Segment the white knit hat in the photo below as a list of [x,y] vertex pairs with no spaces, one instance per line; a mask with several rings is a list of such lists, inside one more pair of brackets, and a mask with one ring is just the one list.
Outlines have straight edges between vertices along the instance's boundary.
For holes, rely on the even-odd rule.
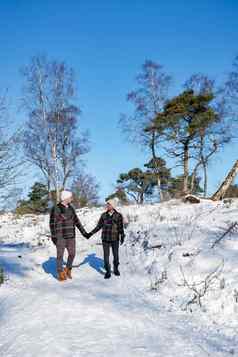
[[72,198],[72,192],[65,190],[63,190],[60,195],[60,200],[62,201],[66,200],[70,198]]
[[110,199],[105,202],[109,204],[114,208],[115,210],[118,204],[119,200],[116,196],[115,198]]

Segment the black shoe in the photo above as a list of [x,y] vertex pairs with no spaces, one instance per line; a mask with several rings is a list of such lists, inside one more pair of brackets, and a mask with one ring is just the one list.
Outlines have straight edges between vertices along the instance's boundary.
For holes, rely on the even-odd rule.
[[110,272],[106,272],[105,276],[104,274],[104,279],[109,279],[111,277],[111,273]]
[[120,272],[117,267],[116,269],[115,267],[114,271],[114,275],[119,276],[120,276]]

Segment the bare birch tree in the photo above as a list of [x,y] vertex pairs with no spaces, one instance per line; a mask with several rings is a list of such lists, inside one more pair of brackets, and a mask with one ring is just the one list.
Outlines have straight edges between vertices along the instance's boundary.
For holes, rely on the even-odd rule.
[[99,201],[99,190],[100,186],[96,180],[96,178],[82,171],[75,178],[72,185],[72,191],[75,195],[75,199],[76,207],[93,206],[94,206],[98,205]]
[[20,137],[18,129],[15,133],[10,132],[8,127],[9,123],[8,116],[8,104],[7,100],[6,95],[1,95],[0,98],[0,182],[1,200],[1,204],[4,204],[10,197],[13,191],[15,192],[17,183],[18,183],[21,173],[22,163],[20,153]]
[[34,165],[39,168],[47,181],[48,189],[54,189],[57,193],[57,200],[59,197],[59,189],[65,187],[67,182],[73,175],[81,159],[82,155],[88,151],[88,145],[87,134],[79,132],[78,119],[80,112],[79,107],[75,104],[76,86],[73,70],[67,66],[64,62],[50,61],[44,56],[33,57],[29,65],[25,66],[22,71],[24,80],[23,99],[23,104],[28,116],[28,120],[25,127],[23,143],[26,158]]
[[158,186],[160,192],[161,200],[162,200],[161,180],[160,173],[160,168],[159,166],[160,158],[157,152],[158,147],[158,143],[162,141],[162,133],[157,130],[145,131],[146,128],[151,125],[152,122],[158,113],[162,111],[164,104],[168,98],[168,91],[172,81],[171,76],[164,72],[161,65],[150,60],[148,60],[142,65],[142,69],[136,78],[136,82],[139,87],[128,93],[127,100],[134,105],[134,111],[132,115],[128,115],[122,114],[120,120],[120,124],[124,133],[126,134],[128,138],[132,143],[136,142],[145,147],[150,151],[154,164],[154,172],[157,174]]

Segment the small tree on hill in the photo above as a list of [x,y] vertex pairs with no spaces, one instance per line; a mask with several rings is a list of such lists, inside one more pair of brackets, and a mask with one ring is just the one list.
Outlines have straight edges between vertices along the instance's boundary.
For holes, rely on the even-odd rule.
[[170,171],[166,166],[166,161],[161,158],[152,158],[149,162],[144,165],[144,166],[148,168],[148,172],[150,172],[154,174],[157,180],[157,185],[160,191],[159,193],[160,195],[160,201],[163,201],[163,191],[167,189],[170,176]]
[[47,186],[41,183],[37,182],[31,187],[31,190],[28,195],[29,200],[23,200],[19,201],[16,209],[16,213],[21,214],[32,213],[37,214],[42,213],[46,213],[48,210],[48,201],[49,203],[48,194],[48,190]]
[[143,172],[140,168],[135,168],[126,173],[121,173],[117,182],[122,190],[123,189],[126,194],[137,202],[137,203],[142,204],[147,196],[152,196],[154,187],[157,185],[157,179],[155,174],[149,171]]
[[118,187],[114,193],[110,195],[106,198],[106,201],[110,199],[117,198],[118,198],[121,203],[124,204],[128,204],[129,202],[129,201],[126,194],[124,189],[120,187]]

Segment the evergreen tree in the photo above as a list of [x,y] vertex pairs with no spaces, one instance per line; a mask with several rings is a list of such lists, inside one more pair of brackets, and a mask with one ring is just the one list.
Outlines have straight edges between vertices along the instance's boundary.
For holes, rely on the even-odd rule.
[[157,180],[157,185],[159,189],[160,201],[163,201],[164,197],[164,193],[167,189],[170,176],[170,171],[166,166],[166,161],[161,158],[160,158],[154,157],[156,158],[152,158],[147,164],[143,165],[149,169],[147,170],[154,174]]
[[28,195],[29,200],[22,200],[18,202],[16,210],[16,213],[21,214],[32,213],[36,214],[43,213],[47,212],[48,208],[48,202],[49,200],[48,195],[48,191],[47,186],[41,183],[37,182],[31,187],[31,190]]
[[106,198],[106,201],[110,199],[117,198],[118,198],[120,202],[124,204],[128,204],[128,202],[129,202],[126,194],[124,189],[119,187],[118,187],[115,192],[110,195]]
[[204,130],[215,122],[218,118],[217,112],[209,105],[214,98],[212,93],[195,94],[193,90],[188,90],[167,102],[162,113],[157,114],[152,127],[147,129],[162,131],[166,136],[167,140],[170,145],[168,149],[169,154],[181,161],[183,168],[183,193],[185,194],[189,192],[188,177],[189,179],[189,162],[192,156],[192,151],[195,149],[200,136],[201,130]]
[[146,196],[152,196],[154,187],[157,185],[157,178],[155,174],[148,170],[145,172],[138,168],[134,168],[127,173],[121,173],[117,182],[120,188],[124,190],[124,191],[128,196],[133,198],[137,203],[142,204]]

